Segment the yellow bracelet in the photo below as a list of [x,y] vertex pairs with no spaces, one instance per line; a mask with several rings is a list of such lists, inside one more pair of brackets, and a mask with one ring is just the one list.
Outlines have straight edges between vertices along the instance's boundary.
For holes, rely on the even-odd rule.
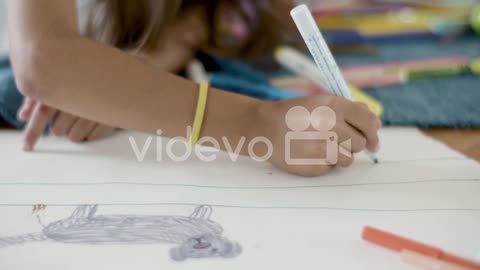
[[208,82],[204,81],[199,84],[199,90],[198,101],[195,115],[193,123],[192,131],[190,139],[190,143],[192,146],[196,144],[198,142],[202,126],[205,113],[209,86]]

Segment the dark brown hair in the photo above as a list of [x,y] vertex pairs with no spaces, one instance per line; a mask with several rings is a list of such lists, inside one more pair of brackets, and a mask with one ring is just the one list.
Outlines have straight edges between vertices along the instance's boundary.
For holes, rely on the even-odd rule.
[[[208,40],[201,49],[211,53],[230,56],[236,55],[241,56],[258,55],[281,41],[285,33],[292,28],[288,14],[292,5],[290,0],[163,0],[95,0],[90,13],[86,34],[93,38],[121,49],[130,50],[136,49],[143,50],[154,50],[158,45],[164,28],[181,12],[193,7],[203,7],[206,13],[207,23],[212,30],[217,23],[216,9],[219,3],[227,3],[240,13],[247,23],[250,30],[249,38],[242,47],[231,50],[218,43],[217,33],[210,33]],[[251,6],[247,11],[245,5]],[[248,12],[253,9],[254,13]]]

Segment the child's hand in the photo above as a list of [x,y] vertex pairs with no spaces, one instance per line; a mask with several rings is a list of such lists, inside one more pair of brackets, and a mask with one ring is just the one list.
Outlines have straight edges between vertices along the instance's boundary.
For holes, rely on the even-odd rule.
[[67,113],[61,112],[32,100],[28,98],[25,98],[24,102],[18,113],[18,118],[23,121],[28,122],[27,126],[24,131],[24,151],[32,151],[36,143],[43,133],[50,120],[53,119],[50,125],[50,132],[54,135],[60,137],[66,137],[72,141],[78,143],[100,139],[109,135],[113,132],[113,128],[80,118]]
[[[317,176],[325,174],[336,166],[347,167],[353,163],[353,155],[349,157],[340,152],[357,153],[367,149],[372,152],[378,152],[379,146],[378,130],[382,126],[380,121],[364,104],[354,103],[338,97],[326,95],[320,95],[264,104],[261,110],[262,118],[261,129],[263,134],[273,142],[273,154],[270,162],[281,169],[301,176]],[[296,134],[306,131],[322,132],[328,136],[328,132],[333,132],[337,136],[336,140],[338,145],[334,145],[337,151],[341,143],[351,139],[351,149],[347,149],[337,152],[338,157],[335,163],[324,165],[295,165],[287,161],[285,153],[286,143],[290,143],[291,158],[312,159],[326,159],[327,153],[327,148],[326,140],[310,139],[306,138],[298,139],[286,142],[286,133],[293,132],[292,128],[296,130]]]

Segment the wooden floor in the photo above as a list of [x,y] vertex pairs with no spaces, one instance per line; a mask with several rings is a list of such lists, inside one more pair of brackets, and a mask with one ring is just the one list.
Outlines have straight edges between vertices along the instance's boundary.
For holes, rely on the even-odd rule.
[[432,129],[428,130],[424,130],[424,133],[431,137],[443,142],[452,148],[462,153],[475,160],[480,161],[480,129]]

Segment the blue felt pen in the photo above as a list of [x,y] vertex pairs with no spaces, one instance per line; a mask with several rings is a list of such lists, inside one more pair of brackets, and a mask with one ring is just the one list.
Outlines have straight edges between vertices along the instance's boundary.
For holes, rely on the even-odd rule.
[[215,58],[216,63],[219,65],[221,72],[227,73],[233,76],[245,79],[245,80],[257,83],[268,84],[268,80],[266,75],[259,71],[239,61],[233,60],[229,60],[221,58]]
[[294,98],[303,96],[302,94],[291,92],[273,87],[266,84],[262,84],[248,81],[234,77],[228,74],[222,73],[212,73],[208,74],[203,65],[200,61],[194,59],[187,67],[187,74],[189,78],[195,82],[199,83],[203,81],[209,81],[211,86],[235,93],[246,95],[265,100],[272,101]]
[[241,79],[236,78],[227,74],[219,73],[212,73],[208,75],[211,86],[229,91],[240,94],[246,95],[264,100],[271,101],[275,101],[282,100],[304,96],[303,94],[288,91],[276,88],[269,85],[264,84],[254,83]]

